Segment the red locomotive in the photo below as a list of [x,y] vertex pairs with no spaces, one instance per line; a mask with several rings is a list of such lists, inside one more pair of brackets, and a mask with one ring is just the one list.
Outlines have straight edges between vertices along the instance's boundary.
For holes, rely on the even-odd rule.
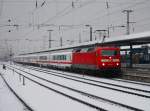
[[88,69],[100,71],[98,70],[117,70],[119,71],[121,66],[120,63],[120,50],[119,48],[111,47],[97,47],[95,48],[91,49],[84,52],[85,51],[81,52],[83,51],[77,52],[73,52],[73,56],[72,63],[73,67],[84,69]]
[[120,58],[120,48],[114,47],[106,47],[94,46],[92,47],[83,47],[69,48],[63,49],[63,48],[48,50],[50,51],[44,51],[27,54],[22,55],[14,57],[14,61],[20,63],[36,65],[44,66],[56,68],[75,70],[75,69],[84,70],[89,70],[97,72],[103,71],[107,71],[120,72],[121,67]]

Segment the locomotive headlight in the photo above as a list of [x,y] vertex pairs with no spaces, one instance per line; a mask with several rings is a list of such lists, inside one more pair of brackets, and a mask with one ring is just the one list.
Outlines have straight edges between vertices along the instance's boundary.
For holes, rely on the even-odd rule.
[[105,66],[105,63],[102,63],[102,66]]
[[116,63],[117,66],[119,66],[119,63]]

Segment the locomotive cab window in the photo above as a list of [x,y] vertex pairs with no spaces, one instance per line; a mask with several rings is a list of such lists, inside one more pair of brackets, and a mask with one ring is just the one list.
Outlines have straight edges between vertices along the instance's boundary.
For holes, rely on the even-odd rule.
[[118,54],[119,52],[116,50],[102,50],[101,52],[102,56],[114,56]]

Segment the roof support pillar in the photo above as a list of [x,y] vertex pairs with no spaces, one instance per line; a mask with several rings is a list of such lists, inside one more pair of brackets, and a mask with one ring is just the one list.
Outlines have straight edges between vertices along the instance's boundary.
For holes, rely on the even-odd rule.
[[133,51],[132,43],[130,43],[130,62],[129,67],[132,68],[133,66],[133,61],[132,57]]

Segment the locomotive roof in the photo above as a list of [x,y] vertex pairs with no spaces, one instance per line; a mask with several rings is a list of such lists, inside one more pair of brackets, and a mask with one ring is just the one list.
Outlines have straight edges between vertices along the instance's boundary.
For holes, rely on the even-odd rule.
[[103,43],[102,40],[97,40],[88,42],[73,44],[75,45],[68,45],[60,47],[52,48],[50,49],[37,52],[28,53],[24,54],[20,54],[20,55],[35,54],[43,52],[43,53],[46,52],[44,53],[51,51],[66,50],[71,50],[79,48],[89,47],[100,46],[127,46],[131,44],[133,45],[137,45],[141,44],[150,43],[150,31],[146,32],[145,32],[134,34],[126,35],[114,37],[105,38],[105,40]]

